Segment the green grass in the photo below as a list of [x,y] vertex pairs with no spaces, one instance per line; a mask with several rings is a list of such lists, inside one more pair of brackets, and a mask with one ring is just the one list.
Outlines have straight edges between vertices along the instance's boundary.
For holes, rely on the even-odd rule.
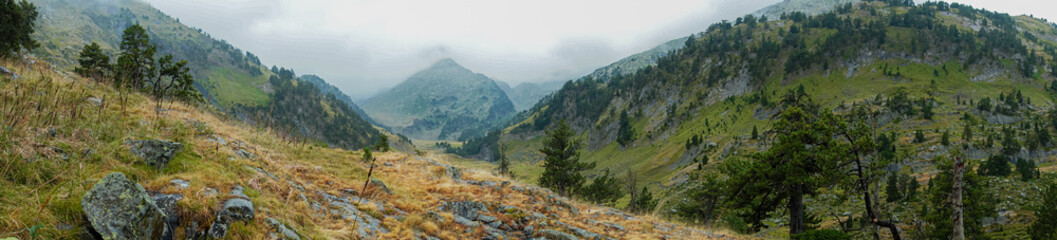
[[266,104],[269,99],[268,94],[261,90],[258,86],[268,82],[268,75],[266,74],[254,77],[240,71],[222,67],[213,67],[209,73],[207,84],[213,88],[209,91],[213,93],[222,106],[231,106],[234,104],[241,104],[249,106],[256,106]]

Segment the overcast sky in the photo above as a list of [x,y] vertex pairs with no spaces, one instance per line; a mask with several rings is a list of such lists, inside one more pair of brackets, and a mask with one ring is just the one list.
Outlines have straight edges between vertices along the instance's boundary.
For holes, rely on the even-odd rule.
[[[317,74],[356,99],[362,99],[395,85],[417,71],[442,58],[450,57],[471,70],[511,84],[574,79],[624,57],[649,49],[666,41],[702,31],[710,24],[723,19],[732,19],[780,1],[712,0],[392,0],[145,0],[188,26],[200,28],[217,38],[224,39],[241,49],[259,55],[265,65],[276,65],[295,69],[298,74]],[[1016,15],[1033,13],[1040,17],[1055,19],[1052,0],[969,0],[960,2]]]

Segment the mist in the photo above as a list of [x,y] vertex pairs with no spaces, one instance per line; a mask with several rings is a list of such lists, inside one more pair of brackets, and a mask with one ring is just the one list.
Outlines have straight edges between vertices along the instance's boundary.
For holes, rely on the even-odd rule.
[[[263,64],[296,69],[296,73],[319,75],[354,98],[363,99],[397,84],[412,74],[443,58],[452,58],[471,70],[514,85],[524,82],[543,82],[574,79],[622,58],[651,48],[667,41],[702,31],[710,24],[726,19],[733,19],[780,1],[702,0],[613,1],[600,0],[570,1],[551,0],[511,1],[472,0],[438,1],[236,0],[145,0],[155,7],[193,27],[200,28],[214,36],[261,57]],[[1005,2],[970,0],[959,2],[1018,15],[1051,3],[1039,0]]]

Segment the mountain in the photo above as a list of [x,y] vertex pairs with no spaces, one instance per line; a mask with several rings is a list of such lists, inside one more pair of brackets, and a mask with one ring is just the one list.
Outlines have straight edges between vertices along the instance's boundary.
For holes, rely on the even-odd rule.
[[[515,160],[514,166],[525,180],[535,179],[543,171],[542,158],[538,151],[545,130],[564,120],[579,132],[584,147],[579,158],[599,165],[587,176],[598,177],[605,171],[631,171],[662,187],[669,205],[663,209],[684,209],[691,221],[715,221],[693,217],[706,209],[719,208],[719,215],[739,213],[737,209],[722,210],[722,206],[701,206],[681,199],[695,199],[715,193],[689,191],[711,185],[705,175],[722,179],[727,162],[753,159],[755,153],[768,150],[778,136],[767,135],[775,115],[789,96],[808,96],[823,109],[827,108],[843,117],[863,119],[878,134],[888,134],[898,153],[881,174],[921,180],[943,175],[944,160],[963,154],[974,164],[996,155],[1042,162],[1054,161],[1054,145],[1047,140],[1056,127],[1051,121],[1057,114],[1052,111],[1057,93],[1052,87],[1057,74],[1057,25],[1030,16],[1012,16],[959,4],[932,2],[916,5],[901,1],[870,1],[838,5],[832,11],[816,15],[796,12],[762,21],[750,15],[737,22],[719,22],[686,42],[684,47],[658,59],[656,65],[605,80],[590,76],[573,81],[519,116],[495,135],[473,139],[451,152],[477,157],[487,157],[500,143],[509,147],[507,156]],[[915,207],[942,208],[946,207],[918,199],[908,209],[879,204],[904,221],[926,221]],[[1009,204],[1012,213],[1028,213],[1037,200],[1027,196]],[[989,187],[981,191],[1004,195],[1012,185],[1018,188],[1040,187],[1036,181]],[[996,236],[1022,236],[1024,232],[999,224],[986,228]],[[828,214],[820,210],[856,206],[848,201],[813,207],[813,217]],[[865,216],[860,205],[850,217]],[[765,230],[764,236],[776,236],[775,230]],[[989,182],[1010,181],[999,178],[987,178]],[[1000,148],[996,139],[1008,139]],[[843,221],[827,217],[823,221]]]
[[335,98],[344,103],[362,118],[367,121],[373,124],[377,124],[369,117],[363,109],[354,102],[351,98],[336,87],[330,84],[320,77],[315,75],[304,75],[300,76],[301,81],[302,80],[313,84],[321,91],[326,94],[333,94]]
[[[335,103],[342,100],[341,105],[347,105],[342,98],[328,99],[326,94],[319,94],[320,90],[294,89],[299,85],[272,85],[273,82],[296,81],[293,69],[277,68],[273,66],[271,70],[263,66],[259,57],[239,49],[223,40],[216,39],[201,30],[186,26],[175,19],[139,0],[32,0],[40,14],[37,24],[38,28],[33,37],[42,44],[33,54],[62,70],[69,71],[76,67],[80,50],[86,43],[97,42],[114,60],[119,52],[120,39],[125,28],[138,23],[148,30],[151,43],[158,47],[157,57],[167,54],[189,62],[190,73],[195,77],[195,85],[213,105],[245,122],[269,124],[299,138],[307,137],[333,145],[348,148],[357,148],[371,144],[378,140],[381,133],[366,121],[361,121],[361,114],[353,104],[349,112]],[[315,110],[312,114],[316,116],[333,116],[327,119],[347,119],[347,122],[293,120],[274,112],[275,108],[288,109]],[[293,102],[284,102],[275,98],[277,92],[296,92],[305,94]],[[274,78],[283,78],[282,81],[270,81]],[[292,89],[279,89],[288,86]]]
[[765,16],[772,19],[781,17],[780,16],[784,13],[800,12],[809,15],[816,15],[829,12],[836,7],[849,3],[861,2],[863,0],[784,0],[781,2],[756,11],[752,14],[758,17]]
[[515,111],[513,103],[494,81],[485,75],[475,73],[461,66],[452,59],[444,59],[426,69],[416,73],[392,89],[366,100],[363,105],[364,110],[377,121],[399,133],[418,139],[460,139],[483,135],[484,130],[497,126],[510,117]]
[[[373,160],[364,159],[364,152],[330,148],[314,144],[292,144],[285,134],[237,122],[208,106],[166,102],[168,109],[158,114],[152,97],[132,91],[126,102],[113,101],[122,93],[109,85],[61,73],[42,60],[30,57],[23,60],[0,59],[0,66],[20,76],[16,79],[0,72],[0,111],[5,113],[0,133],[0,165],[4,166],[0,191],[0,239],[100,239],[104,236],[131,239],[523,239],[535,238],[634,239],[747,239],[723,229],[702,228],[673,223],[648,215],[636,215],[559,196],[547,189],[519,182],[484,171],[452,164],[446,155],[375,151]],[[314,86],[287,77],[303,91],[315,90]]]
[[541,99],[561,88],[561,87],[566,81],[555,81],[540,83],[535,83],[527,82],[518,84],[517,86],[512,88],[505,82],[500,81],[496,84],[503,90],[513,103],[516,111],[523,111],[530,108]]

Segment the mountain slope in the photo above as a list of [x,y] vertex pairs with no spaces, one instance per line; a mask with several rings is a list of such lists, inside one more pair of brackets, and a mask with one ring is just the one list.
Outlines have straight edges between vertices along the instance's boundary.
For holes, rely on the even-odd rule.
[[[280,77],[290,80],[296,77],[292,70],[278,69],[269,70],[262,66],[260,59],[251,53],[242,51],[223,40],[218,40],[201,31],[184,25],[175,19],[139,0],[33,0],[39,11],[38,29],[34,35],[42,46],[32,52],[60,69],[69,71],[76,67],[79,52],[85,43],[96,42],[114,59],[119,52],[120,39],[125,28],[138,23],[148,30],[151,42],[159,48],[156,57],[171,53],[176,59],[187,60],[197,88],[203,93],[210,103],[244,121],[268,123],[277,128],[289,131],[288,135],[319,140],[334,145],[349,148],[357,148],[371,144],[379,138],[380,133],[361,118],[355,107],[349,112],[332,104],[341,99],[327,99],[325,94],[318,94],[320,90],[306,91],[295,89],[284,89],[271,83],[270,79]],[[281,105],[280,109],[319,109],[314,115],[323,116],[322,109],[337,109],[326,113],[335,118],[350,120],[341,122],[329,121],[287,121],[273,110]],[[296,92],[305,93],[297,98],[303,101],[280,103],[274,96],[276,92]]]
[[[603,81],[589,76],[570,83],[522,116],[524,120],[504,129],[502,136],[493,138],[510,147],[509,156],[518,160],[513,170],[525,179],[535,179],[543,170],[538,151],[543,130],[563,119],[580,131],[585,147],[581,159],[599,163],[592,177],[607,169],[616,172],[630,170],[642,175],[647,181],[664,186],[669,202],[657,209],[680,208],[680,191],[701,184],[701,175],[716,172],[727,159],[746,159],[750,154],[767,148],[767,142],[750,137],[755,128],[765,134],[784,94],[801,89],[822,105],[842,114],[872,115],[870,124],[879,131],[896,133],[900,158],[893,164],[894,174],[908,174],[924,180],[937,173],[935,158],[954,151],[941,144],[943,136],[956,143],[963,128],[969,124],[978,135],[963,141],[973,162],[1002,153],[1001,148],[986,141],[1013,127],[1012,141],[1025,143],[1006,151],[1019,158],[1030,159],[1050,165],[1054,160],[1053,145],[1033,144],[1039,133],[1029,127],[1035,124],[1049,132],[1057,126],[1044,122],[1055,115],[1044,111],[1053,107],[1054,92],[1046,89],[1056,78],[1057,26],[1035,18],[997,13],[957,4],[933,3],[911,6],[891,1],[873,1],[838,6],[833,12],[812,17],[797,13],[765,22],[717,23],[701,36],[696,36],[686,47],[633,74]],[[1015,212],[1026,212],[1035,201],[1029,196],[1011,204]],[[473,141],[463,145],[487,148],[498,144]],[[626,131],[631,138],[625,146],[616,141]],[[630,124],[625,128],[619,123],[625,113]],[[995,224],[994,234],[1007,231]],[[921,131],[921,141],[910,136]],[[837,208],[840,203],[822,208]],[[897,214],[917,215],[910,211]],[[812,214],[829,214],[821,210]]]
[[553,82],[535,83],[527,82],[518,84],[517,86],[513,87],[504,82],[497,82],[498,86],[503,90],[513,103],[516,111],[523,111],[529,109],[541,99],[561,88],[566,81],[551,81]]
[[861,2],[863,0],[784,0],[781,2],[764,8],[751,13],[758,17],[765,16],[772,19],[779,18],[784,13],[800,12],[809,15],[816,15],[826,13],[839,6],[849,3]]
[[482,135],[482,129],[488,129],[498,125],[514,113],[514,106],[506,95],[493,80],[484,75],[471,72],[450,59],[445,59],[413,75],[392,89],[369,99],[363,103],[364,109],[372,118],[399,133],[418,139],[458,139]]
[[[0,203],[0,238],[39,239],[99,239],[103,220],[115,226],[134,225],[119,230],[142,238],[147,224],[123,217],[135,214],[109,214],[94,219],[85,215],[125,211],[163,218],[174,239],[198,239],[221,232],[218,239],[411,239],[434,237],[442,239],[596,237],[628,239],[680,238],[685,239],[748,239],[719,230],[709,230],[668,223],[652,216],[637,216],[560,197],[548,190],[498,177],[488,172],[445,164],[444,156],[412,156],[396,152],[376,153],[374,162],[363,161],[363,152],[289,143],[281,132],[229,120],[206,107],[174,102],[166,112],[156,112],[152,98],[133,92],[125,103],[113,100],[121,93],[110,86],[53,71],[46,62],[31,58],[18,62],[0,60],[0,66],[13,71],[19,79],[0,73],[0,112],[19,114],[0,116],[4,128],[0,129]],[[183,147],[142,151],[175,151],[167,162],[148,164],[129,143],[140,140],[169,140]],[[83,197],[95,189],[115,189],[129,194],[109,196],[122,199],[104,203]],[[96,184],[111,173],[122,173],[134,186]],[[371,184],[365,187],[369,171]]]
[[351,98],[336,87],[328,83],[320,77],[315,75],[303,75],[299,78],[302,80],[313,84],[321,91],[325,94],[333,94],[336,99],[344,103],[362,118],[372,124],[378,124],[372,120],[361,107],[356,104]]

